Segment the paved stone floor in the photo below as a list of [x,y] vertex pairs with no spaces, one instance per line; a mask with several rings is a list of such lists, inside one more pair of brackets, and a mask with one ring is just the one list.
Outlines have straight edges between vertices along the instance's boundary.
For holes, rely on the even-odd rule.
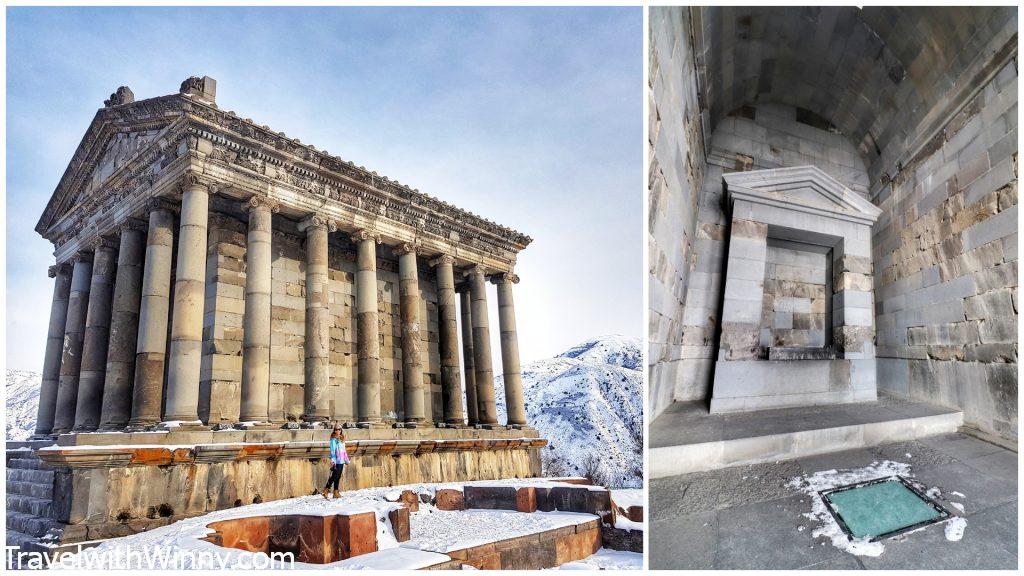
[[[957,433],[785,461],[736,467],[651,480],[650,489],[650,568],[660,569],[1017,569],[1017,454],[966,435]],[[855,556],[836,548],[826,539],[810,535],[818,524],[802,516],[812,510],[810,497],[785,485],[792,478],[824,470],[858,468],[886,459],[910,464],[915,478],[942,491],[942,504],[955,513],[946,498],[955,490],[965,497],[953,499],[964,504],[967,527],[962,541],[948,542],[940,525],[899,538],[885,540],[885,552],[879,557]]]

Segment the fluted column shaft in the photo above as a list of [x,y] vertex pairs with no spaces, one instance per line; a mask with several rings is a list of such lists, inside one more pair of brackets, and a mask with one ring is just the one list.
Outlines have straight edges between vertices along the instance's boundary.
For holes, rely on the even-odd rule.
[[205,279],[209,194],[207,186],[194,182],[185,186],[182,195],[172,319],[170,354],[168,362],[168,381],[163,421],[198,422],[198,408],[202,334],[205,288]]
[[405,418],[407,423],[417,423],[426,420],[423,378],[422,345],[420,330],[420,313],[421,297],[419,287],[416,247],[404,243],[394,251],[398,254],[400,302],[403,394]]
[[134,370],[135,374],[132,395],[132,411],[130,426],[142,427],[154,424],[160,420],[167,346],[170,287],[172,261],[174,216],[167,203],[157,201],[150,205],[149,221],[143,274]]
[[473,344],[472,312],[471,295],[468,286],[464,286],[460,291],[461,317],[465,389],[468,424],[472,426],[479,423],[479,404],[477,396]]
[[376,238],[367,232],[363,231],[353,236],[353,242],[357,244],[356,301],[357,327],[357,350],[358,364],[357,401],[358,419],[361,424],[372,424],[381,422],[380,382],[380,350],[378,316],[376,265]]
[[60,375],[61,358],[67,319],[69,296],[72,280],[72,267],[66,264],[58,264],[49,268],[49,276],[55,280],[44,360],[35,434],[37,436],[49,436],[53,429]]
[[144,222],[133,220],[121,227],[120,244],[112,305],[110,335],[108,348],[99,428],[103,430],[117,430],[125,427],[130,420],[142,282],[142,270],[146,241]]
[[240,421],[269,423],[270,360],[271,337],[272,243],[272,213],[277,210],[276,203],[261,197],[254,196],[242,206],[248,210],[249,218],[246,254],[245,311],[243,319],[243,360],[242,367]]
[[451,256],[444,255],[434,261],[435,266],[438,301],[439,335],[439,348],[444,420],[446,424],[465,424],[462,404],[458,342],[458,319],[456,309],[456,297],[453,268],[454,260]]
[[503,377],[505,392],[507,419],[507,424],[511,426],[523,426],[527,425],[522,383],[512,285],[518,282],[518,277],[512,274],[502,274],[494,278],[494,282],[497,286],[497,294]]
[[89,294],[93,263],[91,252],[82,252],[75,257],[68,303],[68,308],[54,422],[52,434],[68,433],[74,427],[81,363],[81,356],[84,340]]
[[476,382],[479,410],[478,415],[480,425],[497,425],[489,329],[485,276],[482,267],[476,266],[470,270],[469,278],[472,303],[473,346]]
[[102,403],[103,388],[110,331],[111,311],[112,298],[117,257],[117,247],[110,239],[104,238],[97,242],[95,249],[86,325],[85,340],[83,346],[74,430],[80,432],[93,431],[98,427]]
[[330,406],[328,394],[331,314],[329,309],[328,234],[336,228],[328,220],[319,216],[313,216],[302,222],[300,226],[306,232],[306,278],[304,368],[305,375],[303,420],[307,422],[322,422],[330,419]]

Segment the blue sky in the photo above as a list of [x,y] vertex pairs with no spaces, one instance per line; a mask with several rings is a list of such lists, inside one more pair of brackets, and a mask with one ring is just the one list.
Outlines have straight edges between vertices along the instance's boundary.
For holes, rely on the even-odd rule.
[[[218,81],[218,105],[532,236],[535,242],[520,255],[516,293],[519,336],[523,362],[551,356],[591,336],[614,333],[640,337],[642,329],[642,13],[639,8],[387,9],[319,8],[7,8],[7,367],[40,369],[53,284],[46,275],[53,247],[32,230],[95,112],[119,85],[129,85],[138,100],[175,92],[188,75],[210,75]],[[497,319],[493,289],[489,294],[497,363]]]

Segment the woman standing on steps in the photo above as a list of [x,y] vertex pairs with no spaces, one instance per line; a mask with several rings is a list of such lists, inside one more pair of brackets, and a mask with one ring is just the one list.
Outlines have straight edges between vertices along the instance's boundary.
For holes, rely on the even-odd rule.
[[339,485],[344,466],[350,462],[345,445],[343,431],[336,423],[330,438],[329,449],[331,465],[331,474],[324,489],[320,492],[326,500],[328,497],[328,491],[333,485],[333,496],[335,499],[340,498]]

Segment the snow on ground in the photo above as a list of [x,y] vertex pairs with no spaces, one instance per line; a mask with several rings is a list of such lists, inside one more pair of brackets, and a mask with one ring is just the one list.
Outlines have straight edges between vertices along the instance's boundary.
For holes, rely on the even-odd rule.
[[6,439],[11,440],[27,440],[34,434],[37,414],[41,381],[41,374],[36,372],[23,370],[7,369],[6,394]]
[[643,555],[639,553],[612,550],[601,548],[598,552],[582,560],[567,563],[557,568],[561,570],[643,570]]
[[619,507],[626,508],[633,506],[638,506],[643,507],[645,499],[644,490],[638,488],[636,489],[615,489],[611,490],[613,500]]
[[[829,511],[819,493],[821,491],[866,481],[898,475],[908,478],[914,477],[909,464],[887,460],[880,463],[876,461],[867,467],[853,469],[821,471],[792,479],[787,485],[808,494],[812,502],[812,511],[802,516],[819,523],[819,527],[811,533],[814,538],[822,537],[830,540],[833,546],[850,554],[875,557],[885,553],[884,541],[870,542],[868,538],[856,539],[849,538]],[[962,537],[967,521],[956,515],[946,522],[945,533],[947,540],[955,541]],[[932,487],[925,492],[930,498],[937,498],[942,492],[936,487]],[[903,534],[905,537],[923,528]],[[803,527],[798,528],[801,532]]]
[[[122,567],[128,551],[147,551],[169,562],[170,566],[185,569],[244,569],[252,567],[255,559],[270,560],[265,554],[220,547],[200,539],[214,532],[206,526],[217,521],[254,516],[283,515],[329,515],[372,511],[376,514],[378,550],[383,553],[369,554],[325,565],[294,563],[294,568],[344,568],[413,569],[445,561],[444,552],[498,540],[521,536],[579,523],[596,516],[569,512],[539,512],[530,514],[497,510],[442,511],[429,504],[421,503],[419,511],[410,514],[410,540],[402,543],[396,542],[387,514],[402,505],[394,502],[404,489],[433,496],[439,488],[460,489],[465,485],[550,486],[570,486],[542,479],[502,479],[504,480],[411,485],[365,489],[343,492],[340,498],[328,500],[319,495],[280,500],[223,510],[178,521],[172,524],[129,536],[107,540],[62,562],[64,566],[88,566],[95,569]],[[201,564],[211,553],[217,553],[217,565]]]
[[[523,386],[528,420],[551,443],[541,451],[545,476],[587,476],[597,483],[610,487],[640,488],[643,484],[643,380],[640,340],[621,336],[604,336],[587,341],[555,357],[526,364],[522,369]],[[505,421],[504,381],[498,375],[495,382],[498,420]]]

